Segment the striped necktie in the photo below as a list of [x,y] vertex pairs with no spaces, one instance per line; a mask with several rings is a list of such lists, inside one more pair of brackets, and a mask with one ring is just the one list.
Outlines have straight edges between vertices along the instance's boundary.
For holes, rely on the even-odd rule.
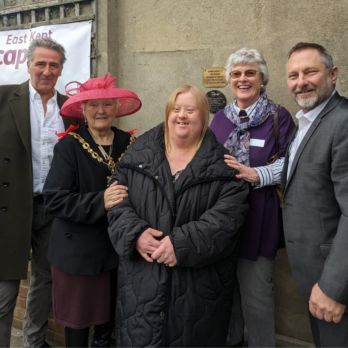
[[239,112],[240,124],[240,128],[241,132],[243,132],[247,131],[248,127],[249,127],[248,122],[249,122],[249,118],[245,110],[241,109]]

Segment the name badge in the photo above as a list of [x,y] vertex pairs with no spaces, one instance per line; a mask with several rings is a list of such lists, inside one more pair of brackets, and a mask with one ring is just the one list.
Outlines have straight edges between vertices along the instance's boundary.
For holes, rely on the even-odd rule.
[[250,146],[260,147],[264,147],[265,141],[266,140],[258,139],[251,138],[250,141]]

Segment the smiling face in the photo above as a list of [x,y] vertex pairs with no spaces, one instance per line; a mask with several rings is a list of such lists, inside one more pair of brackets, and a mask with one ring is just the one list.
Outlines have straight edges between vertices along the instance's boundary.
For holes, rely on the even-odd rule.
[[88,100],[82,104],[83,113],[86,118],[87,123],[89,128],[98,132],[103,131],[110,129],[113,121],[117,112],[117,101],[114,99],[103,99],[99,100]]
[[195,144],[199,142],[203,129],[203,118],[200,110],[197,103],[197,99],[195,95],[190,91],[188,91],[177,95],[173,106],[169,113],[167,122],[168,128],[169,138],[174,141],[184,141],[190,144]]
[[54,89],[58,78],[61,74],[62,70],[62,58],[60,53],[54,50],[42,47],[38,47],[34,50],[32,60],[27,62],[28,73],[30,74],[30,80],[32,85],[38,93],[42,96],[52,96],[54,93]]
[[261,87],[263,80],[262,75],[259,70],[259,67],[257,63],[246,63],[244,64],[238,64],[234,65],[231,71],[229,81],[233,95],[235,96],[237,104],[239,108],[244,109],[256,102],[260,95],[261,91]]
[[328,69],[323,62],[319,53],[316,49],[308,48],[292,53],[287,64],[287,80],[288,88],[299,106],[306,112],[310,111],[330,96],[335,86],[338,72],[336,67]]

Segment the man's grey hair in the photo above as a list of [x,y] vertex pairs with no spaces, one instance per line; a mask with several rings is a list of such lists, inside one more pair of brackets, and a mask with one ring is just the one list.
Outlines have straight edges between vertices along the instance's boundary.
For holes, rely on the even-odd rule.
[[239,64],[243,64],[254,63],[258,64],[260,72],[262,76],[262,82],[263,86],[266,86],[269,80],[269,74],[267,65],[265,60],[262,54],[256,49],[245,48],[241,48],[235,52],[230,55],[227,60],[225,67],[225,75],[226,81],[230,81],[230,74],[234,66]]
[[332,57],[326,49],[321,45],[316,43],[302,42],[298,42],[296,45],[291,48],[288,54],[288,59],[294,52],[298,52],[307,49],[314,49],[318,51],[320,55],[322,63],[326,66],[327,69],[330,69],[334,67],[333,59]]
[[30,63],[33,59],[34,52],[36,48],[44,48],[53,50],[59,53],[61,57],[61,66],[62,64],[62,67],[66,60],[65,50],[63,46],[61,45],[56,41],[50,38],[44,38],[40,39],[37,39],[32,41],[29,46],[26,55],[28,63],[29,61]]

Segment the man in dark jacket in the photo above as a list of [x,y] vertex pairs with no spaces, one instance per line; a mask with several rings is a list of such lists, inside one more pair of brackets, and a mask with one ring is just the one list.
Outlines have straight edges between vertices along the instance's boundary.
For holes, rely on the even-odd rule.
[[57,80],[61,74],[65,57],[65,49],[52,39],[41,39],[32,41],[27,53],[27,63],[30,80],[20,85],[9,85],[0,87],[0,206],[0,347],[9,347],[12,321],[20,280],[26,278],[30,248],[32,248],[31,275],[27,304],[27,309],[24,320],[24,347],[44,347],[48,316],[51,305],[51,286],[50,269],[46,256],[51,219],[44,210],[42,195],[42,188],[49,168],[54,146],[58,139],[55,132],[61,132],[68,125],[59,114],[59,108],[67,98],[54,90]]
[[348,100],[339,95],[335,88],[338,76],[338,71],[329,52],[322,46],[316,43],[300,42],[291,49],[288,56],[287,71],[287,85],[301,109],[296,115],[299,127],[288,151],[283,174],[284,198],[283,216],[286,245],[292,272],[302,294],[307,303],[314,342],[317,347],[348,347],[348,260],[347,256],[348,234]]

